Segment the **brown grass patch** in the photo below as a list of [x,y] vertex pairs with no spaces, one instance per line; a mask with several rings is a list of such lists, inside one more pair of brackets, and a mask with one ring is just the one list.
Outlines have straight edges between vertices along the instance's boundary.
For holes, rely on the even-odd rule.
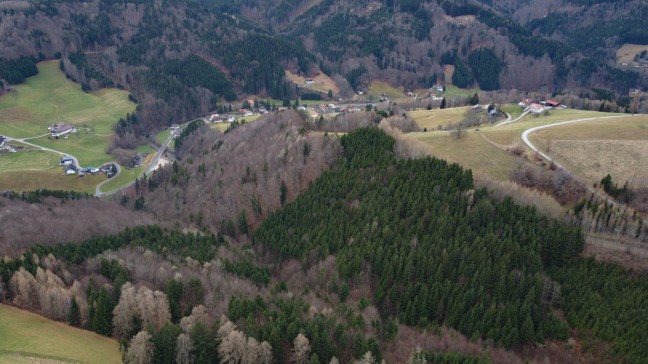
[[21,107],[11,107],[13,108],[0,109],[0,121],[19,122],[31,122],[35,116],[27,110]]
[[437,130],[439,126],[446,128],[451,124],[459,122],[462,119],[465,112],[468,108],[466,107],[460,107],[458,108],[437,109],[431,110],[416,110],[408,112],[408,116],[414,120],[421,130],[426,127],[428,131]]
[[635,55],[639,54],[644,50],[648,50],[648,45],[625,44],[617,50],[616,55],[617,63],[627,63],[634,62]]
[[443,67],[446,83],[448,85],[452,84],[451,80],[455,69],[455,66],[453,65],[444,65]]
[[559,139],[568,140],[589,140],[593,139],[608,140],[648,140],[648,115],[637,115],[618,118],[595,120],[582,123],[567,124],[535,132],[534,134],[543,139],[550,139],[555,140]]
[[465,168],[484,173],[493,177],[499,180],[508,180],[511,172],[518,164],[519,158],[490,144],[480,136],[478,132],[468,131],[459,139],[457,139],[449,133],[445,132],[423,133],[408,134],[407,137],[415,138],[424,142],[430,146],[430,154],[443,159],[460,164]]
[[293,83],[297,85],[304,86],[305,88],[309,88],[315,91],[326,93],[330,90],[336,95],[339,94],[339,88],[335,82],[328,76],[322,72],[318,70],[316,75],[309,77],[315,82],[311,84],[306,84],[306,77],[298,75],[294,73],[289,70],[285,70],[285,75],[288,80]]
[[598,182],[607,174],[611,174],[614,181],[621,185],[628,181],[632,187],[648,187],[648,172],[645,168],[645,162],[648,158],[648,140],[557,140],[536,139],[539,145],[560,163],[592,184]]

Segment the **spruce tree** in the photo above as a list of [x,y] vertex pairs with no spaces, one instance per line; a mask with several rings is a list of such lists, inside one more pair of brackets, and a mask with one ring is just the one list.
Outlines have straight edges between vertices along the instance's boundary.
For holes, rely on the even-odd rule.
[[80,326],[80,309],[78,304],[75,297],[74,299],[73,297],[71,304],[68,315],[67,319],[68,323],[72,326]]

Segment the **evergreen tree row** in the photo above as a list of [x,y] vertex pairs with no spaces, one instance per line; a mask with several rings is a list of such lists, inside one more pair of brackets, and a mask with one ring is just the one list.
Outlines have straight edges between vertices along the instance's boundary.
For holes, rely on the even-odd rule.
[[16,59],[10,59],[0,58],[0,80],[4,80],[13,85],[23,83],[27,77],[30,77],[38,74],[38,70],[36,66],[36,59],[24,56]]

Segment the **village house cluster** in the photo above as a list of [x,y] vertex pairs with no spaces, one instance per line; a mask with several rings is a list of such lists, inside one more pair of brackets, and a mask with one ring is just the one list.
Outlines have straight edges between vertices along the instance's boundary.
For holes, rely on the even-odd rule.
[[566,106],[562,105],[558,102],[553,100],[539,101],[539,102],[532,99],[527,98],[519,102],[518,105],[526,112],[537,115],[545,111],[558,108],[566,108]]
[[100,173],[103,173],[109,178],[113,177],[117,171],[117,167],[113,163],[109,163],[99,168],[95,167],[85,167],[83,168],[77,165],[74,159],[70,156],[65,155],[60,158],[60,165],[64,167],[65,173],[67,175],[77,175],[77,174],[81,177],[88,174],[96,175]]

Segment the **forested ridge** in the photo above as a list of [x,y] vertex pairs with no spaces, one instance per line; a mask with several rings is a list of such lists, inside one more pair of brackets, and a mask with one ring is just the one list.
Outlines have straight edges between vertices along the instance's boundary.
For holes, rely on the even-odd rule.
[[268,246],[283,258],[336,255],[339,273],[346,280],[361,274],[371,274],[375,301],[384,318],[395,317],[410,325],[449,325],[469,336],[485,338],[507,347],[557,337],[566,338],[567,328],[555,319],[541,301],[547,283],[542,280],[543,268],[570,262],[582,250],[583,238],[579,230],[540,216],[534,210],[517,206],[509,200],[500,203],[488,198],[484,191],[473,191],[471,172],[435,159],[396,160],[392,152],[394,141],[380,130],[370,128],[355,132],[342,138],[346,159],[332,171],[319,178],[313,187],[284,209],[268,218],[255,234],[256,241]]
[[[308,72],[313,57],[299,44],[274,35],[243,18],[232,17],[190,0],[165,3],[150,1],[94,1],[81,8],[76,0],[35,2],[19,6],[10,4],[2,9],[2,43],[3,55],[0,61],[0,78],[11,84],[22,83],[24,79],[37,73],[35,60],[62,58],[61,68],[69,77],[82,84],[85,91],[107,86],[114,86],[127,89],[138,104],[137,117],[124,121],[130,125],[118,129],[117,147],[132,148],[147,135],[164,127],[200,116],[216,109],[217,103],[229,102],[250,94],[279,99],[294,97],[295,91],[284,79],[284,69],[292,69],[296,72]],[[28,32],[14,32],[8,30],[25,28]]]

